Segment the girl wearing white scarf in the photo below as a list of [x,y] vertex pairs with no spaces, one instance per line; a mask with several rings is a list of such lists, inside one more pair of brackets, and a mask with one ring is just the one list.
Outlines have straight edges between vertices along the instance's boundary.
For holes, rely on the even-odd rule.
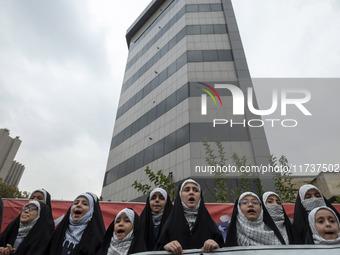
[[315,186],[310,184],[306,184],[306,185],[301,186],[299,190],[299,195],[301,199],[301,202],[304,207],[308,213],[312,210],[317,207],[324,206],[326,206],[324,199],[319,189]]
[[[82,193],[74,200],[72,205],[71,212],[69,219],[69,224],[65,234],[65,239],[62,247],[66,246],[70,247],[71,246],[74,248],[80,241],[89,221],[91,220],[93,214],[94,208],[94,202],[93,198],[90,194],[86,193]],[[83,216],[79,218],[78,214]],[[81,214],[78,213],[81,212]]]
[[[134,215],[134,211],[130,209],[126,208],[125,208],[118,213],[114,221],[115,228],[114,232],[107,255],[124,255],[128,254],[129,249],[134,236],[133,235]],[[119,231],[126,231],[122,234],[120,234]]]
[[312,231],[312,236],[314,244],[323,244],[327,245],[340,244],[340,229],[339,231],[340,224],[338,218],[333,210],[326,206],[322,206],[314,209],[309,213],[308,218],[310,227]]
[[240,204],[245,197],[252,197],[260,203],[258,196],[251,192],[246,192],[240,195],[239,202],[237,205],[238,211],[236,227],[237,226],[238,235],[237,239],[239,246],[262,245],[280,245],[281,243],[279,239],[275,236],[274,231],[265,224],[263,220],[263,210],[260,204],[259,207],[260,213],[257,219],[253,220],[248,220],[240,208]]
[[[263,197],[264,206],[265,206],[268,212],[274,221],[282,236],[285,241],[286,245],[290,243],[286,227],[285,216],[284,208],[283,208],[281,199],[279,197],[276,193],[269,191],[270,192],[265,192],[262,197]],[[279,203],[273,203],[271,202],[275,199],[279,201]]]

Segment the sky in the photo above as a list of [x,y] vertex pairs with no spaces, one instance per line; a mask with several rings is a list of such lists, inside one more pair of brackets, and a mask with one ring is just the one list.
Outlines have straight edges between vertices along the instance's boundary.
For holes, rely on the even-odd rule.
[[[128,51],[125,37],[126,31],[148,4],[150,0],[128,0],[120,1],[98,0],[51,1],[41,0],[24,1],[12,0],[0,0],[0,128],[9,128],[11,137],[20,136],[22,143],[15,159],[25,165],[25,171],[19,185],[20,190],[29,192],[42,187],[49,191],[53,199],[73,200],[77,195],[85,191],[90,191],[100,195],[104,176]],[[233,0],[233,4],[251,75],[255,78],[338,78],[340,67],[340,4],[338,0]],[[332,82],[320,80],[309,88],[315,100],[308,106],[314,115],[297,130],[266,129],[267,137],[271,151],[308,163],[308,155],[315,153],[328,163],[340,153],[335,140],[340,137],[337,133],[340,127],[339,122],[334,116],[340,108],[339,102],[331,103],[340,93],[336,80]],[[255,87],[258,98],[266,97],[261,80]],[[299,138],[306,135],[308,144],[293,142],[288,142]],[[320,138],[323,147],[316,147],[313,139]],[[280,135],[290,137],[279,140]],[[299,120],[305,120],[304,116],[298,116]],[[321,133],[325,133],[326,139],[322,138]]]

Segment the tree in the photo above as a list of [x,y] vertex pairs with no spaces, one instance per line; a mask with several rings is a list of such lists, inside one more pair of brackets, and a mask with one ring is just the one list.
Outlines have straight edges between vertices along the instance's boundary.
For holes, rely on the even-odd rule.
[[[259,194],[263,193],[262,185],[260,180],[258,176],[254,173],[249,173],[240,171],[241,167],[247,166],[247,160],[245,156],[240,157],[237,153],[233,153],[232,158],[233,164],[241,174],[239,179],[237,185],[231,185],[226,174],[218,171],[214,172],[215,194],[215,198],[216,202],[220,203],[224,203],[229,202],[229,196],[239,197],[243,192],[251,190],[251,186],[253,185]],[[222,144],[218,139],[215,140],[215,144],[217,147],[218,154],[216,155],[215,151],[207,141],[206,139],[203,139],[202,142],[205,149],[205,153],[206,155],[205,159],[206,163],[210,166],[225,166],[228,160]],[[235,186],[233,189],[232,186]]]
[[[162,188],[167,191],[167,192],[172,200],[172,202],[176,195],[176,191],[173,183],[171,182],[170,178],[163,173],[163,170],[160,170],[155,173],[151,171],[151,169],[147,166],[145,170],[144,170],[149,180],[150,184],[153,184],[154,187],[158,187]],[[133,187],[138,191],[144,192],[143,193],[143,195],[149,194],[152,190],[152,186],[148,184],[142,184],[142,183],[135,180],[131,187]]]
[[272,166],[277,168],[281,170],[282,171],[276,172],[275,173],[275,178],[274,176],[276,191],[283,201],[290,203],[295,203],[296,197],[294,187],[291,176],[292,174],[288,165],[288,160],[283,154],[277,161],[277,158],[273,155],[271,155],[269,161],[271,165]]
[[1,178],[0,179],[0,197],[3,198],[28,198],[30,194],[26,191],[21,192],[16,186],[12,185],[7,185],[4,183],[3,182]]

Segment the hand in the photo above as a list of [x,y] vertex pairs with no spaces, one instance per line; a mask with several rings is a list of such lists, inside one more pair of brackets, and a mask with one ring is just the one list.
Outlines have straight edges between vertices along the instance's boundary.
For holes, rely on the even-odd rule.
[[202,248],[201,249],[205,252],[210,252],[216,249],[220,248],[218,244],[213,240],[211,239],[207,239],[209,240],[206,240]]
[[178,254],[182,255],[183,254],[183,250],[181,245],[178,241],[174,240],[176,241],[172,241],[168,243],[164,246],[164,249],[167,251],[169,251],[174,254]]
[[9,255],[15,252],[15,248],[11,248],[13,247],[9,244],[7,244],[7,247],[0,247],[0,255]]

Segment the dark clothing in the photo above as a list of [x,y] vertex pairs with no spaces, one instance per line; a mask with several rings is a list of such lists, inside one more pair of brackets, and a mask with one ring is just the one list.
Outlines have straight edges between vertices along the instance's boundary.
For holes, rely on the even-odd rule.
[[[102,240],[105,232],[105,228],[99,203],[95,197],[94,200],[94,209],[92,217],[84,231],[80,241],[73,249],[67,248],[63,248],[63,245],[65,238],[65,234],[69,224],[69,219],[71,211],[72,205],[68,210],[65,216],[57,228],[48,246],[47,254],[52,255],[64,255],[64,252],[71,251],[70,255],[94,255],[100,248],[102,244]],[[68,245],[64,245],[66,247]]]
[[[141,235],[141,231],[140,218],[136,212],[134,212],[133,234],[133,239],[130,246],[128,253],[129,254],[148,251],[147,250],[144,240]],[[101,248],[96,254],[99,255],[106,255],[110,246],[111,240],[113,236],[114,232],[114,224],[115,220],[114,219],[108,228],[105,234],[103,244]]]
[[[308,214],[301,201],[301,197],[300,197],[299,193],[298,193],[295,205],[294,212],[294,216],[293,227],[297,234],[300,242],[300,244],[311,244],[315,243],[313,241],[312,232],[310,228],[308,218]],[[323,197],[327,207],[331,208],[336,214],[336,215],[340,221],[340,215],[339,213],[329,201],[324,197]]]
[[191,230],[189,229],[189,225],[184,215],[184,211],[180,195],[178,190],[178,194],[175,200],[174,206],[171,213],[166,222],[160,235],[157,246],[157,250],[162,250],[166,244],[172,241],[177,240],[181,245],[183,249],[201,249],[207,239],[212,239],[218,244],[220,248],[224,246],[224,242],[223,237],[215,222],[214,222],[205,206],[201,191],[201,199],[197,217],[195,222]]
[[[53,233],[52,233],[48,223],[50,219],[49,214],[50,216],[49,208],[43,203],[39,202],[40,204],[40,217],[16,250],[15,255],[46,255],[45,250],[51,237]],[[21,213],[19,216],[11,222],[0,236],[0,247],[6,247],[9,243],[13,247],[17,237],[20,224],[20,219]]]
[[[236,222],[237,224],[238,207],[239,199],[237,199],[234,205],[231,221],[228,230],[226,238],[226,246],[228,247],[235,246],[239,246],[237,239],[237,229]],[[281,244],[285,244],[285,242],[281,234],[273,220],[266,209],[262,204],[261,206],[263,210],[263,220],[264,224],[268,226],[270,229],[274,231],[274,233],[281,243]]]
[[145,243],[148,251],[151,251],[155,249],[157,244],[158,239],[161,232],[165,223],[171,212],[173,206],[172,204],[169,196],[167,196],[167,198],[162,217],[161,221],[159,225],[155,226],[152,219],[152,211],[150,205],[149,197],[147,198],[146,205],[142,212],[140,216],[141,228],[141,232],[144,237]]

